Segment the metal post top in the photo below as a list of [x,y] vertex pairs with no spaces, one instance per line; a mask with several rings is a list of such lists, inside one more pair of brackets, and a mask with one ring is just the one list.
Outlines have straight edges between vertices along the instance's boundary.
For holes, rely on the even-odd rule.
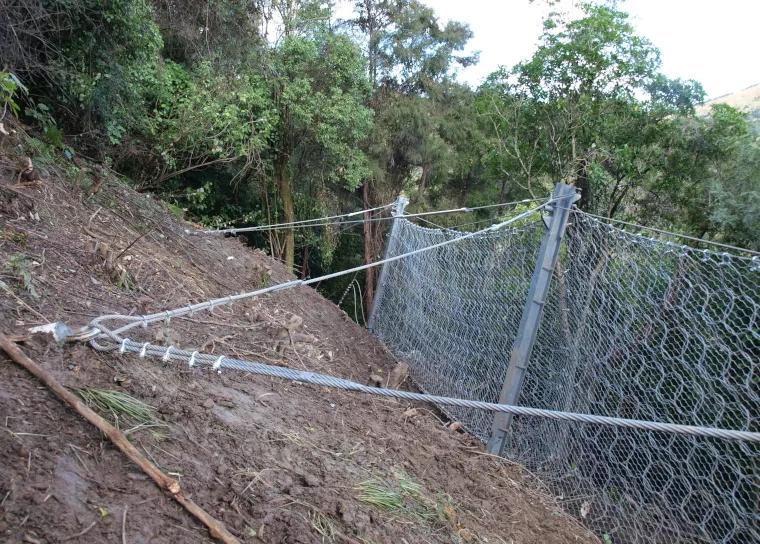
[[558,198],[573,196],[573,202],[579,200],[581,196],[579,190],[576,186],[567,184],[562,182],[556,184],[553,197]]
[[393,208],[393,215],[398,216],[403,215],[405,208],[409,204],[409,200],[403,192],[398,196]]

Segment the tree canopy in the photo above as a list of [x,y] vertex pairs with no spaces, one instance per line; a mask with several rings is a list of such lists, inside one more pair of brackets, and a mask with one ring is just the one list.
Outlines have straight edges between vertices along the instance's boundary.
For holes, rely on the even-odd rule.
[[[760,248],[760,153],[757,128],[745,114],[725,105],[715,106],[708,115],[696,115],[694,107],[705,99],[702,87],[696,81],[670,79],[662,73],[658,47],[637,33],[618,3],[586,3],[579,18],[550,14],[532,58],[494,71],[478,89],[456,82],[456,69],[477,62],[477,56],[465,53],[473,32],[462,22],[441,23],[432,8],[418,0],[355,0],[352,17],[338,21],[331,2],[315,0],[216,0],[202,6],[192,1],[115,0],[11,0],[0,33],[0,55],[4,63],[0,88],[5,113],[37,126],[50,145],[69,154],[76,150],[98,158],[132,179],[138,189],[154,191],[194,219],[213,226],[285,221],[386,204],[404,189],[418,209],[452,204],[467,205],[546,195],[558,180],[574,184],[582,190],[581,207],[594,213],[675,229],[695,236]],[[336,228],[285,230],[250,238],[302,274],[377,259],[382,249],[383,224],[367,222],[361,232]],[[371,271],[365,278],[366,302],[371,301],[375,277]]]

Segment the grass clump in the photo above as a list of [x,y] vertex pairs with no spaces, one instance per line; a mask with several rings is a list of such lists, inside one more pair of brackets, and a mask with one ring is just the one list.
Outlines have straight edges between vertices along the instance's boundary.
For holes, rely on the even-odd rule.
[[156,415],[153,407],[130,395],[120,391],[90,388],[78,389],[78,394],[88,406],[103,414],[108,415],[117,428],[133,427],[133,431],[138,428],[162,426]]
[[426,494],[422,486],[401,470],[393,470],[391,474],[386,476],[377,475],[358,484],[355,488],[359,493],[357,497],[359,501],[375,506],[392,514],[425,525],[446,525],[448,518],[446,512],[450,501],[445,497],[433,497]]
[[322,544],[334,544],[338,538],[339,532],[335,524],[331,519],[320,512],[311,511],[309,516],[312,527],[320,536]]

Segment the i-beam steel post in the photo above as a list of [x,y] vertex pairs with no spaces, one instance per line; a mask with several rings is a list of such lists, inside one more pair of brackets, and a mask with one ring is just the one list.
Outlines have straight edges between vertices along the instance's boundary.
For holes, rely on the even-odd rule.
[[[398,224],[398,218],[403,216],[405,209],[409,202],[408,198],[401,192],[395,202],[393,209],[393,219],[385,251],[384,258],[391,257],[390,252],[391,246],[397,236]],[[374,325],[378,306],[382,299],[385,289],[388,263],[384,263],[382,267],[379,275],[376,292],[373,300],[367,327],[370,331],[374,331]]]
[[[523,383],[525,373],[536,338],[553,273],[559,257],[560,245],[565,232],[572,204],[579,198],[574,187],[558,182],[552,197],[554,201],[546,208],[551,210],[551,218],[540,249],[523,312],[517,335],[512,347],[509,364],[498,402],[502,404],[516,404],[519,398]],[[507,434],[512,420],[512,414],[497,413],[494,418],[491,435],[486,448],[489,453],[501,455],[506,445]]]

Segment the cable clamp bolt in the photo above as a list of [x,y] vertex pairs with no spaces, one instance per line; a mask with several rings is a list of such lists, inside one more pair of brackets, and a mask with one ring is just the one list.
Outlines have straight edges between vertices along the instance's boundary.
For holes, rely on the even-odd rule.
[[212,366],[212,370],[214,370],[221,374],[221,370],[218,369],[220,368],[223,358],[224,360],[224,356],[220,356],[213,364]]

